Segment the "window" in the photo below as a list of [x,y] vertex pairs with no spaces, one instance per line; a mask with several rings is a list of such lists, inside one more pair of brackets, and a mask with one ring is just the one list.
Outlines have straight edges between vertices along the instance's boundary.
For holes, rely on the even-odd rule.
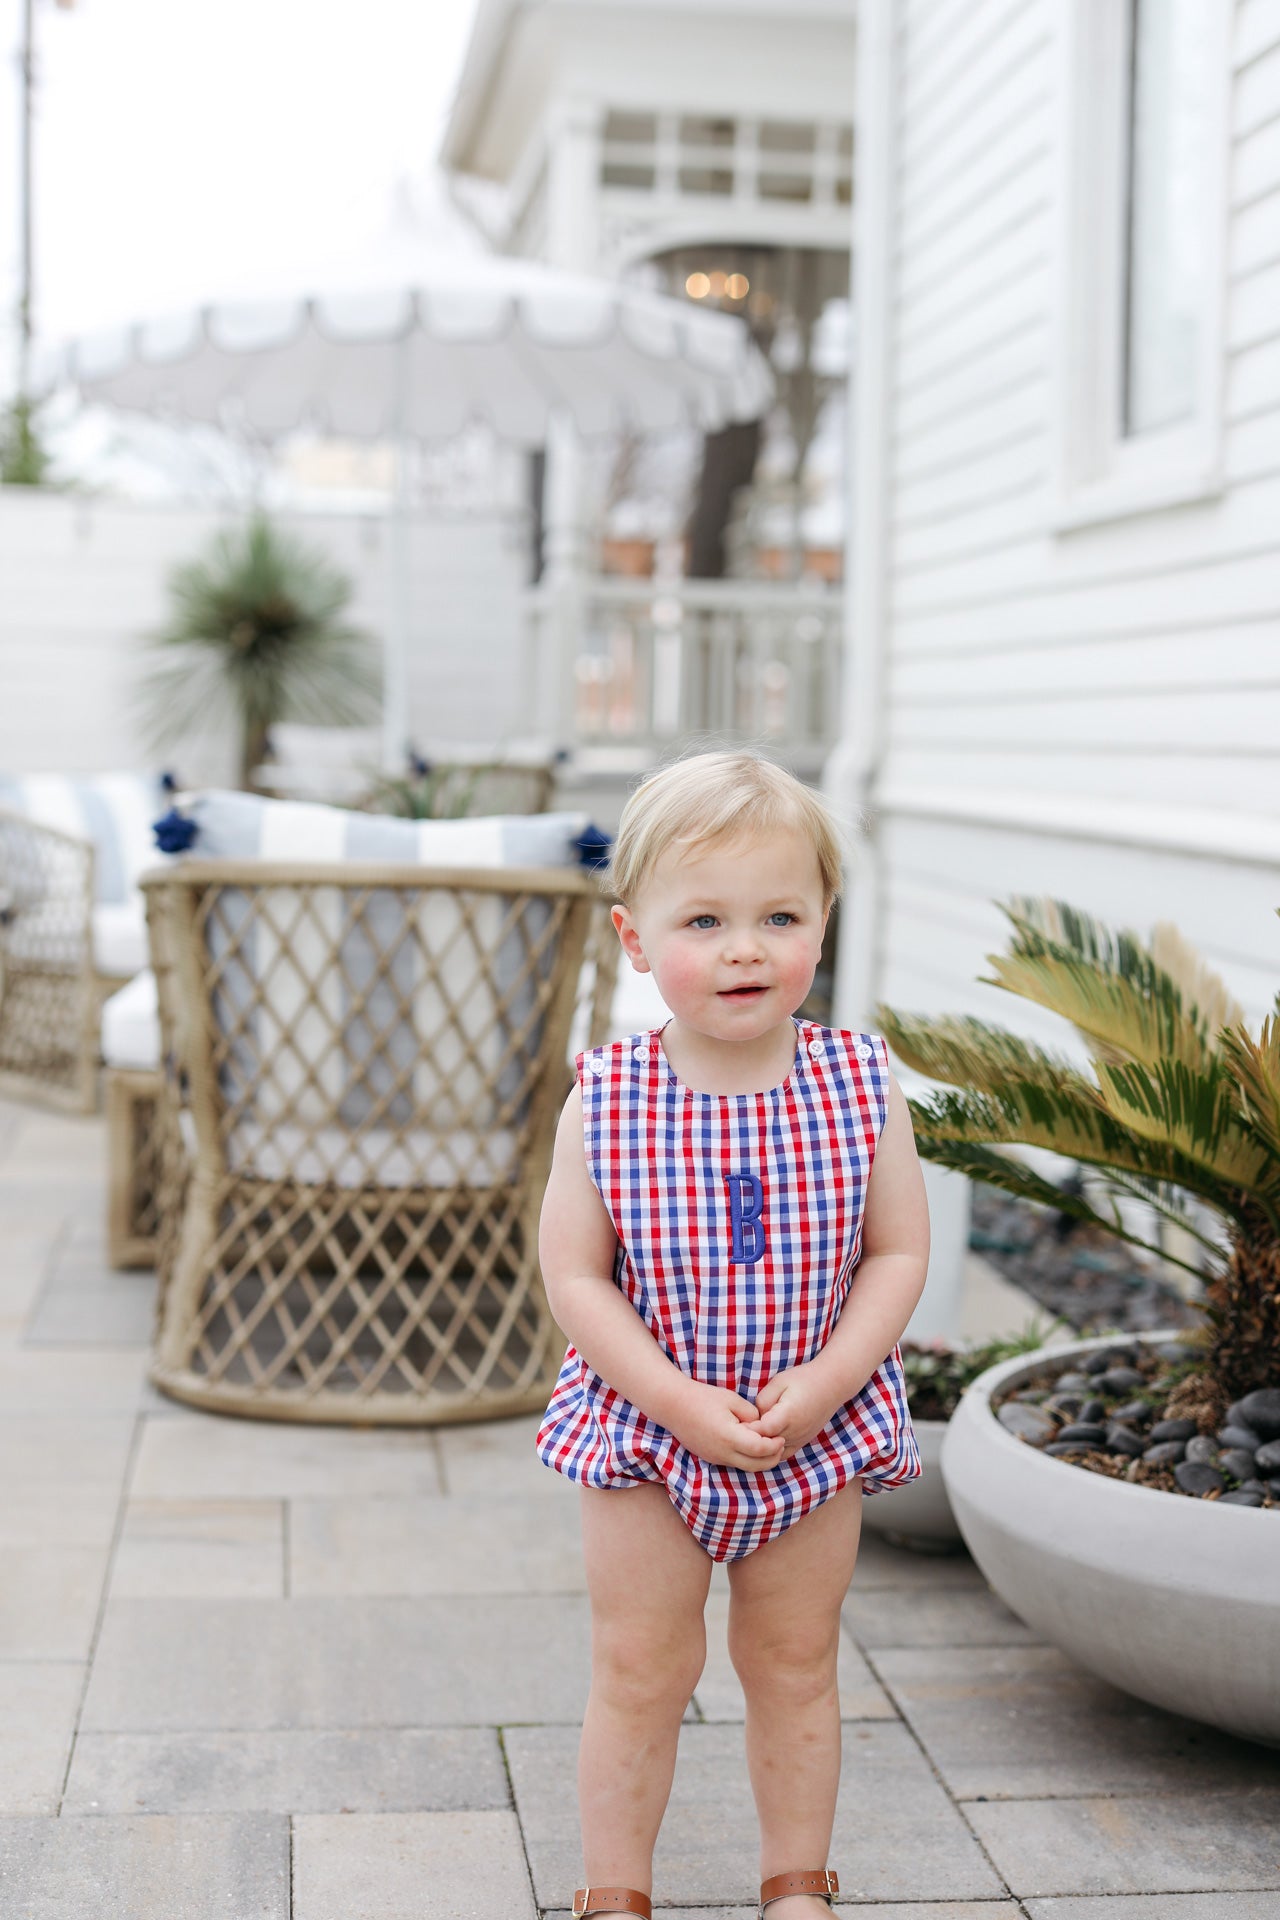
[[1206,61],[1210,14],[1203,0],[1133,0],[1130,43],[1130,107],[1128,133],[1128,204],[1124,432],[1130,438],[1186,419],[1195,411],[1197,344],[1203,321],[1200,276],[1204,269],[1204,240],[1208,230],[1206,144],[1210,87]]
[[1228,135],[1228,0],[1059,0],[1062,102],[1059,148],[1060,207],[1054,365],[1057,521],[1063,528],[1206,497],[1218,488],[1225,176]]

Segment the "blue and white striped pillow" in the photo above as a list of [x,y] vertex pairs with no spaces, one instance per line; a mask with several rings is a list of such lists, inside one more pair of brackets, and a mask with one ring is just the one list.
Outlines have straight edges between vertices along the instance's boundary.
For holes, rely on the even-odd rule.
[[135,897],[140,874],[158,863],[151,824],[169,803],[158,778],[126,772],[91,775],[34,774],[0,777],[0,807],[92,843],[95,850],[95,896],[99,905],[125,905]]
[[281,801],[230,791],[209,791],[182,798],[178,808],[197,828],[190,851],[193,857],[292,861],[404,863],[430,866],[553,867],[579,864],[575,841],[587,825],[586,815],[568,812],[417,821],[353,811],[311,802]]

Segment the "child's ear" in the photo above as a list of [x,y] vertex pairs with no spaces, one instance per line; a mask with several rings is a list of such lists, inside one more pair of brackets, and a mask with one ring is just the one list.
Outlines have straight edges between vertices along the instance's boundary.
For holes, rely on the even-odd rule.
[[619,937],[622,948],[636,971],[643,973],[650,971],[649,964],[643,953],[639,936],[627,908],[621,905],[611,907],[611,919]]

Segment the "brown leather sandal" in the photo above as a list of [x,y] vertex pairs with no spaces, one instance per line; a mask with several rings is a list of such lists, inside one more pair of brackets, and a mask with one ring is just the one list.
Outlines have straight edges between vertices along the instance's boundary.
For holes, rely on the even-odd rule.
[[633,1889],[599,1886],[575,1890],[571,1912],[575,1920],[582,1920],[589,1914],[618,1913],[636,1915],[641,1920],[652,1920],[651,1898]]
[[811,1894],[825,1899],[830,1906],[839,1892],[838,1876],[833,1870],[797,1871],[774,1876],[762,1883],[760,1889],[759,1920],[764,1920],[765,1908],[776,1900],[792,1895]]

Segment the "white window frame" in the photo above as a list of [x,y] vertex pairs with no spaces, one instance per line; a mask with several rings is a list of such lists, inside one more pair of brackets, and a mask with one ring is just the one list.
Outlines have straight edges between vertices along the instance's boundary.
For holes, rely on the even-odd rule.
[[1127,0],[1057,0],[1056,225],[1052,314],[1053,522],[1059,532],[1212,497],[1222,490],[1223,355],[1231,82],[1230,39],[1231,0],[1200,0],[1211,19],[1206,256],[1193,412],[1165,429],[1130,437],[1123,430],[1123,403],[1127,330],[1125,281],[1128,244],[1130,6]]

